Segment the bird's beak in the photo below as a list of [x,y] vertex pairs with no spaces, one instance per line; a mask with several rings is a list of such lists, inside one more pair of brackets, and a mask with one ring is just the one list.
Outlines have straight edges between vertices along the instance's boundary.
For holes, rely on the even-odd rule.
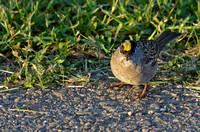
[[124,57],[126,60],[127,62],[129,58],[129,54],[127,52],[124,56]]

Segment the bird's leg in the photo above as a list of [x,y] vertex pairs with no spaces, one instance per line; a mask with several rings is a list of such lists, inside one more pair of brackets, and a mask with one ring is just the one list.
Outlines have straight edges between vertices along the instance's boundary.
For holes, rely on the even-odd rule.
[[146,96],[147,83],[145,83],[145,86],[142,92],[139,96],[139,98],[142,98]]

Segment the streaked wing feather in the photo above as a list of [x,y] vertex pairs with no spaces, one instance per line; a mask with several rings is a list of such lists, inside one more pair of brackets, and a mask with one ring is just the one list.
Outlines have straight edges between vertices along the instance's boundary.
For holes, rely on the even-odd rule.
[[158,52],[158,47],[155,41],[153,40],[140,40],[142,41],[137,41],[138,45],[138,47],[139,45],[144,52],[142,53],[144,53],[143,56],[144,54],[143,61],[146,63],[144,64],[151,63],[152,63],[153,66],[157,60]]

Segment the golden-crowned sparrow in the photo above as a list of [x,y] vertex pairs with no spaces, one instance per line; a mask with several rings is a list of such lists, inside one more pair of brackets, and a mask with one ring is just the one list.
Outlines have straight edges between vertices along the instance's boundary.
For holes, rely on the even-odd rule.
[[163,50],[167,44],[171,42],[173,40],[181,35],[181,33],[173,32],[170,30],[165,30],[157,39],[153,40],[146,40],[134,41],[126,40],[122,43],[121,44],[114,53],[111,58],[111,63],[110,61],[112,71],[115,76],[116,77],[123,82],[134,85],[139,85],[143,83],[145,83],[145,85],[144,89],[140,95],[139,97],[144,97],[146,93],[147,82],[155,76],[157,69],[157,59],[161,50]]

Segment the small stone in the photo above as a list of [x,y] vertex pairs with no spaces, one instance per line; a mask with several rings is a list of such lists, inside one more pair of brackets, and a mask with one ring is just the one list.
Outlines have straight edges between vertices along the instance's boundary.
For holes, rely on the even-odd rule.
[[194,115],[194,111],[189,111],[189,112],[188,116],[191,117]]
[[88,121],[85,125],[85,128],[90,128],[91,127],[91,123],[89,122]]
[[160,111],[162,112],[166,112],[168,110],[165,108],[161,108]]
[[91,112],[79,111],[75,113],[78,115],[90,115],[91,113]]
[[111,132],[111,129],[110,128],[106,128],[106,130],[107,132]]
[[17,97],[14,101],[16,104],[19,100],[19,97]]
[[171,93],[173,92],[169,93],[174,97],[177,97],[177,94],[175,93]]
[[160,105],[156,103],[154,103],[150,105],[150,108],[156,109],[160,109]]
[[151,126],[151,122],[149,120],[145,120],[144,122],[143,120],[143,125],[146,126]]
[[6,113],[7,113],[7,110],[3,107],[2,106],[1,110]]
[[174,119],[173,122],[174,123],[178,123],[180,121],[178,119]]
[[99,78],[103,77],[103,74],[102,73],[98,73],[95,75]]
[[183,85],[177,85],[177,88],[183,88]]
[[158,99],[158,101],[161,105],[164,101],[164,99]]
[[128,116],[131,116],[132,114],[132,112],[128,112]]
[[148,114],[153,114],[155,111],[154,110],[150,110],[149,109]]
[[141,130],[143,131],[141,132],[148,132],[149,130],[150,129],[145,128]]

